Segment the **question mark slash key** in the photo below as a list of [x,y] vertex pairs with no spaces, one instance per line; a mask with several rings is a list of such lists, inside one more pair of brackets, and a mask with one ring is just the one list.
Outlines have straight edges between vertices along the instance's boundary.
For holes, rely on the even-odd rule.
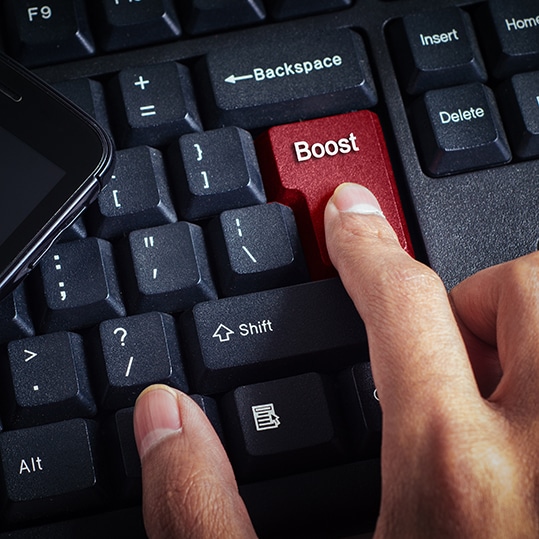
[[[119,335],[120,343],[121,347],[126,345],[125,340],[127,336],[127,331],[125,328],[121,327],[117,327],[113,332],[114,335]],[[134,358],[132,355],[129,359],[129,361],[126,372],[125,376],[127,377],[130,375],[133,362]]]
[[185,391],[189,390],[185,375],[173,317],[167,314],[152,312],[102,322],[98,329],[99,335],[95,350],[97,360],[97,395],[104,409],[113,410],[133,406],[137,397],[144,388],[153,383],[164,383]]

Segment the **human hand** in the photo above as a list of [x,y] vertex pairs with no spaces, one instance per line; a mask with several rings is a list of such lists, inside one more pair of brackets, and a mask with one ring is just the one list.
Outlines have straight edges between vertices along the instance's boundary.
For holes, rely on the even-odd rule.
[[137,399],[134,415],[135,436],[142,465],[143,503],[143,514],[147,534],[152,539],[178,538],[201,539],[250,539],[256,536],[243,502],[239,495],[233,472],[225,452],[216,433],[198,404],[181,392],[164,385],[148,387]]
[[[376,533],[377,538],[456,537],[536,537],[539,533],[537,510],[539,447],[539,426],[535,426],[539,408],[537,349],[539,345],[539,310],[534,293],[539,287],[537,254],[481,272],[462,283],[448,296],[442,283],[432,271],[409,257],[400,247],[391,227],[379,214],[379,205],[369,192],[358,186],[339,187],[325,211],[328,251],[367,327],[372,367],[383,411],[382,502]],[[142,461],[145,523],[150,537],[249,538],[256,536],[238,492],[231,467],[211,425],[195,403],[175,390],[152,388],[140,396],[135,409],[135,432]]]
[[381,210],[372,194],[362,187],[349,185],[338,188],[326,210],[326,231],[329,254],[366,325],[372,370],[383,412],[382,473],[382,502],[375,538],[526,538],[539,536],[539,253],[477,273],[457,286],[449,296],[436,273],[409,257],[400,247],[395,235],[384,218],[376,214]]

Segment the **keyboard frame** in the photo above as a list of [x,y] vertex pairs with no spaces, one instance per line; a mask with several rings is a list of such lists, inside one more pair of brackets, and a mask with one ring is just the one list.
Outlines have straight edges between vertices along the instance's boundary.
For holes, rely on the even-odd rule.
[[[352,7],[336,12],[282,22],[273,22],[211,36],[185,37],[173,42],[33,69],[35,73],[52,83],[87,77],[103,80],[125,67],[172,61],[183,63],[190,68],[211,49],[232,46],[266,39],[278,28],[300,32],[316,32],[326,28],[352,28],[364,38],[379,97],[378,105],[371,109],[380,117],[417,257],[428,263],[440,274],[448,289],[479,269],[511,259],[536,250],[539,237],[538,209],[539,191],[530,179],[539,176],[539,160],[519,161],[514,158],[510,163],[499,167],[438,178],[429,177],[422,169],[402,92],[396,74],[385,28],[392,20],[413,12],[455,6],[466,8],[481,4],[481,0],[439,0],[434,7],[431,0],[384,1],[378,0],[356,0]],[[320,471],[317,482],[312,483],[313,474],[301,474],[292,478],[282,478],[244,485],[240,488],[255,524],[266,533],[262,536],[301,537],[305,531],[301,520],[319,514],[316,524],[320,537],[334,537],[373,530],[380,492],[379,460],[356,462]],[[337,505],[319,491],[311,492],[305,487],[323,484],[324,475],[348,493],[348,503]],[[312,514],[295,514],[295,496],[306,496]],[[487,235],[474,233],[479,223]],[[287,519],[293,517],[295,523],[288,528]],[[308,537],[316,537],[309,530]]]
[[[439,0],[434,8],[428,0],[389,1],[371,0],[357,0],[352,7],[332,13],[280,22],[273,22],[210,36],[182,38],[178,41],[35,69],[36,73],[50,82],[87,77],[103,78],[103,74],[111,74],[127,66],[176,61],[191,67],[211,49],[237,45],[244,42],[263,40],[272,34],[276,27],[303,32],[315,32],[325,28],[350,28],[360,33],[364,39],[379,96],[378,105],[372,109],[381,119],[392,162],[414,242],[417,257],[429,263],[440,275],[449,289],[466,277],[482,268],[512,259],[535,250],[539,239],[539,225],[533,225],[539,198],[539,192],[528,180],[539,173],[539,160],[523,161],[512,160],[508,165],[438,178],[431,177],[424,173],[419,160],[414,138],[393,64],[393,60],[386,34],[387,23],[414,11],[438,9],[450,6],[468,7],[482,4],[481,0]],[[493,201],[489,193],[498,190],[507,195],[478,215],[475,209],[484,206],[484,200]],[[479,218],[490,232],[487,237],[468,232],[475,229]],[[533,226],[534,234],[528,231]]]

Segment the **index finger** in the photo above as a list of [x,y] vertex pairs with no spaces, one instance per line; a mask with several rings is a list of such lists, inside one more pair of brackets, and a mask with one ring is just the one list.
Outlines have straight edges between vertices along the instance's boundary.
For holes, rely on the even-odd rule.
[[416,424],[419,418],[427,420],[437,413],[452,414],[463,406],[467,408],[481,401],[466,349],[450,305],[445,287],[437,275],[430,269],[412,258],[402,249],[394,232],[381,213],[380,206],[370,191],[356,184],[343,184],[335,191],[326,208],[325,221],[328,252],[345,286],[366,326],[373,374],[384,413],[384,422],[389,419],[402,426],[410,423],[410,416]]

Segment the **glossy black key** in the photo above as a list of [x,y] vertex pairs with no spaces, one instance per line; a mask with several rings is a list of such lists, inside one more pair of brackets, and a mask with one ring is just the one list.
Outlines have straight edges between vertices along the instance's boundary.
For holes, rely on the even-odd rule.
[[281,20],[286,19],[306,16],[314,14],[327,12],[346,8],[352,5],[352,0],[267,0],[268,11],[272,18]]
[[347,431],[351,437],[357,454],[361,458],[379,456],[382,430],[382,414],[377,390],[375,386],[369,362],[363,362],[350,367],[340,375],[340,389],[339,394],[343,403],[343,407],[347,420]]
[[41,289],[40,326],[44,331],[50,332],[65,329],[69,330],[93,325],[102,320],[126,315],[117,279],[111,244],[104,240],[96,238],[87,238],[73,242],[57,244],[44,256],[38,267],[38,283]]
[[539,71],[515,75],[500,86],[497,93],[499,106],[505,121],[505,126],[515,154],[522,159],[527,159],[539,157]]
[[307,469],[316,465],[328,465],[344,454],[340,438],[341,428],[336,402],[330,386],[320,374],[310,373],[298,376],[240,387],[223,398],[228,438],[232,460],[239,477],[268,476]]
[[345,112],[375,106],[377,97],[361,36],[347,29],[330,32],[306,32],[299,38],[297,34],[270,30],[263,39],[246,46],[242,43],[235,47],[211,50],[201,65],[200,74],[204,83],[205,98],[202,102],[206,108],[208,124],[214,127],[233,125],[249,129]]
[[95,352],[100,359],[95,365],[98,372],[97,382],[100,402],[105,409],[117,409],[133,406],[137,397],[146,386],[155,383],[166,383],[185,391],[189,390],[183,367],[176,332],[174,319],[170,315],[155,312],[102,322],[99,327],[100,348]]
[[95,52],[95,47],[88,23],[84,0],[50,0],[34,3],[17,0],[6,0],[3,4],[4,14],[10,22],[6,27],[8,34],[9,51],[13,56],[26,65],[33,66],[64,61],[89,56]]
[[143,312],[155,310],[167,312],[176,312],[184,310],[199,302],[217,297],[210,270],[202,230],[199,226],[184,221],[153,228],[134,231],[129,236],[128,254],[131,262],[126,269],[130,312]]
[[11,340],[32,336],[34,333],[34,325],[31,318],[27,302],[27,296],[24,284],[20,284],[14,291],[0,302],[0,343],[5,343]]
[[445,87],[476,81],[483,82],[487,81],[487,74],[477,42],[469,14],[458,8],[447,8],[441,10],[416,13],[404,17],[395,22],[390,28],[396,69],[398,70],[404,89],[410,94],[418,94],[430,89]]
[[194,35],[229,29],[241,26],[255,24],[261,22],[265,19],[266,13],[262,0],[210,0],[183,0],[180,4],[183,19],[185,22],[185,28],[188,33]]
[[102,84],[95,80],[85,78],[63,81],[55,84],[54,87],[96,120],[99,124],[110,132],[109,120],[105,102],[104,90]]
[[170,196],[163,158],[161,152],[147,146],[141,146],[116,152],[116,161],[113,175],[111,180],[99,195],[98,200],[89,210],[89,219],[93,233],[107,239],[116,238],[127,232],[140,228],[159,225],[177,221],[176,213]]
[[11,427],[15,428],[53,422],[78,417],[92,417],[97,411],[90,387],[82,338],[75,333],[61,332],[11,342],[8,347],[8,370],[4,388],[5,399],[4,416]]
[[442,176],[507,163],[512,157],[492,91],[482,84],[476,83],[450,88],[429,91],[415,103],[412,114],[416,130],[416,137],[425,169],[431,176]]
[[491,0],[481,5],[477,18],[482,24],[477,25],[483,32],[485,54],[492,74],[499,79],[506,78],[513,74],[534,69],[539,69],[539,10],[536,0]]
[[216,262],[221,292],[225,295],[235,295],[300,283],[308,280],[308,273],[293,213],[290,208],[277,203],[271,203],[226,211],[212,221],[208,229],[212,242],[212,249]]
[[333,370],[361,360],[366,355],[366,337],[363,324],[339,280],[330,279],[197,304],[192,310],[184,314],[181,319],[185,344],[187,348],[186,358],[189,362],[193,389],[198,392],[210,394],[229,390],[238,385],[295,374],[309,369],[324,370]]
[[189,72],[186,67],[175,62],[166,63],[123,69],[113,80],[111,91],[118,104],[115,109],[117,141],[121,147],[147,144],[151,146],[159,146],[171,141],[182,134],[202,130],[199,118]]
[[169,156],[177,193],[177,202],[183,217],[189,220],[197,220],[216,215],[227,209],[266,202],[266,198],[252,138],[247,131],[233,127],[185,135],[169,147]]
[[99,34],[99,45],[106,51],[112,51],[156,43],[178,38],[182,33],[172,0],[99,0],[92,2],[92,7],[95,11],[97,23],[100,27]]
[[6,513],[9,520],[18,521],[64,513],[78,509],[95,507],[101,503],[103,493],[100,486],[100,473],[96,457],[96,424],[91,420],[74,419],[66,421],[0,433],[0,459],[2,468],[3,494],[6,505]]

